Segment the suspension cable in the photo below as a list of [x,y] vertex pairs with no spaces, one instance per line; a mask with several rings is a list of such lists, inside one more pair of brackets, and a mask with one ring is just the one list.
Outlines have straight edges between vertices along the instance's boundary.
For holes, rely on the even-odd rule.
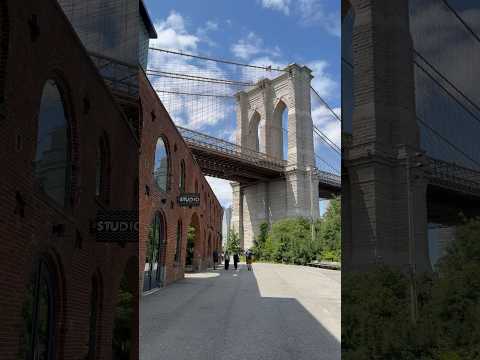
[[330,106],[319,94],[313,87],[310,87],[320,100],[334,116],[339,122],[342,122],[341,118],[336,114]]
[[171,54],[194,58],[204,60],[222,63],[227,64],[240,66],[253,68],[260,69],[268,71],[286,72],[287,70],[283,69],[275,68],[270,67],[272,66],[260,66],[248,64],[240,63],[228,60],[217,59],[199,55],[189,54],[180,51],[176,51],[157,48],[153,47],[149,47],[150,50],[152,50],[166,53]]
[[444,4],[454,15],[462,24],[473,37],[480,43],[480,37],[463,19],[457,12],[448,2],[447,0],[441,0]]

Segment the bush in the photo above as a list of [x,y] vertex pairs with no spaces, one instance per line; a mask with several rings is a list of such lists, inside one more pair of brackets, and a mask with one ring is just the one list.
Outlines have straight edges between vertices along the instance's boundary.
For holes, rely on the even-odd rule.
[[255,240],[253,249],[256,259],[266,261],[304,265],[314,260],[319,260],[340,261],[341,253],[341,234],[340,203],[340,199],[333,199],[327,211],[323,217],[314,224],[315,228],[315,236],[312,240],[312,224],[308,219],[302,218],[293,218],[281,220],[273,223],[270,229],[267,223],[260,224],[260,233]]
[[445,256],[439,261],[438,272],[431,274],[418,274],[414,280],[417,290],[418,316],[416,322],[409,321],[411,314],[410,280],[403,272],[384,266],[379,266],[360,273],[342,273],[342,359],[406,359],[443,360],[480,359],[480,270],[480,220],[469,220],[457,229],[456,239],[450,245]]

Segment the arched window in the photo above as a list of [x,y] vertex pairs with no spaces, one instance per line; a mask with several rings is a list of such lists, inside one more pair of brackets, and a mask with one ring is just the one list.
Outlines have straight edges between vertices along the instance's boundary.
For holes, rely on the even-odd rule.
[[38,126],[36,146],[36,151],[34,163],[34,175],[39,186],[42,191],[62,207],[66,205],[66,199],[70,184],[69,182],[70,172],[70,141],[69,136],[70,130],[62,96],[58,86],[54,80],[48,80],[44,86],[40,106],[38,117]]
[[35,267],[34,272],[27,290],[27,297],[22,312],[24,323],[24,336],[21,351],[21,358],[27,360],[42,359],[49,360],[54,359],[54,344],[55,290],[54,278],[45,259],[40,259]]
[[179,220],[177,224],[176,244],[175,254],[174,258],[175,262],[180,262],[181,256],[181,249],[182,229],[182,224],[180,220]]
[[274,142],[273,147],[273,152],[274,156],[280,159],[287,160],[288,158],[288,110],[286,104],[281,100],[280,100],[274,110],[273,119],[273,129],[276,133],[279,140],[278,143]]
[[185,192],[186,182],[186,174],[185,161],[183,160],[181,160],[180,169],[180,177],[179,186],[180,192]]
[[110,152],[108,139],[105,133],[100,139],[97,146],[96,165],[96,182],[95,195],[102,200],[108,203],[109,199],[110,185]]
[[160,190],[165,192],[169,190],[169,178],[170,162],[169,151],[165,140],[161,137],[159,137],[156,144],[154,159],[154,170],[153,174],[154,176],[155,182]]
[[147,246],[145,257],[144,276],[144,292],[156,287],[162,286],[163,276],[163,262],[165,247],[165,225],[163,215],[158,211],[153,218],[149,230]]

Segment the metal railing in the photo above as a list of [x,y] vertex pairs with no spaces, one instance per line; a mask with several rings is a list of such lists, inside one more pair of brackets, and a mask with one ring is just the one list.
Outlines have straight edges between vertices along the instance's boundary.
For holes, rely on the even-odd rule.
[[321,183],[333,186],[339,188],[341,187],[341,177],[338,175],[324,171],[316,169],[315,169],[314,173],[319,179]]
[[[261,167],[280,172],[286,172],[287,161],[272,157],[265,154],[224,140],[189,129],[182,127],[178,127],[181,134],[184,139],[190,146],[208,151],[214,151],[233,159],[237,159]],[[321,183],[340,188],[341,186],[341,176],[317,169],[313,171]]]
[[437,183],[441,185],[447,186],[453,189],[457,189],[480,195],[480,170],[476,170],[460,166],[456,164],[432,158],[428,158],[429,162],[429,175],[430,179],[433,183]]
[[97,69],[109,88],[114,92],[133,97],[138,97],[139,95],[138,74],[139,70],[138,66],[124,62],[95,53],[90,52],[89,55]]
[[287,163],[286,161],[271,157],[263,153],[247,148],[238,145],[224,140],[182,127],[178,127],[179,131],[186,142],[196,147],[202,148],[207,150],[214,151],[227,155],[229,157],[248,162],[254,165],[270,169],[276,171],[283,172]]

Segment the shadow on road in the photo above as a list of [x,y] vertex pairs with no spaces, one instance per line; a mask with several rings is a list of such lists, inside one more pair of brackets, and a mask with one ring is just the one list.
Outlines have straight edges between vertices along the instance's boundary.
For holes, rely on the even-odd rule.
[[[340,343],[296,298],[291,297],[292,289],[279,278],[272,280],[271,286],[276,289],[273,297],[262,297],[257,281],[256,268],[252,273],[242,264],[238,271],[212,270],[205,273],[190,274],[184,279],[154,294],[142,298],[141,303],[140,343],[141,355],[140,359],[201,359],[210,360],[218,359],[281,360],[340,359]],[[261,282],[270,280],[264,277]]]

